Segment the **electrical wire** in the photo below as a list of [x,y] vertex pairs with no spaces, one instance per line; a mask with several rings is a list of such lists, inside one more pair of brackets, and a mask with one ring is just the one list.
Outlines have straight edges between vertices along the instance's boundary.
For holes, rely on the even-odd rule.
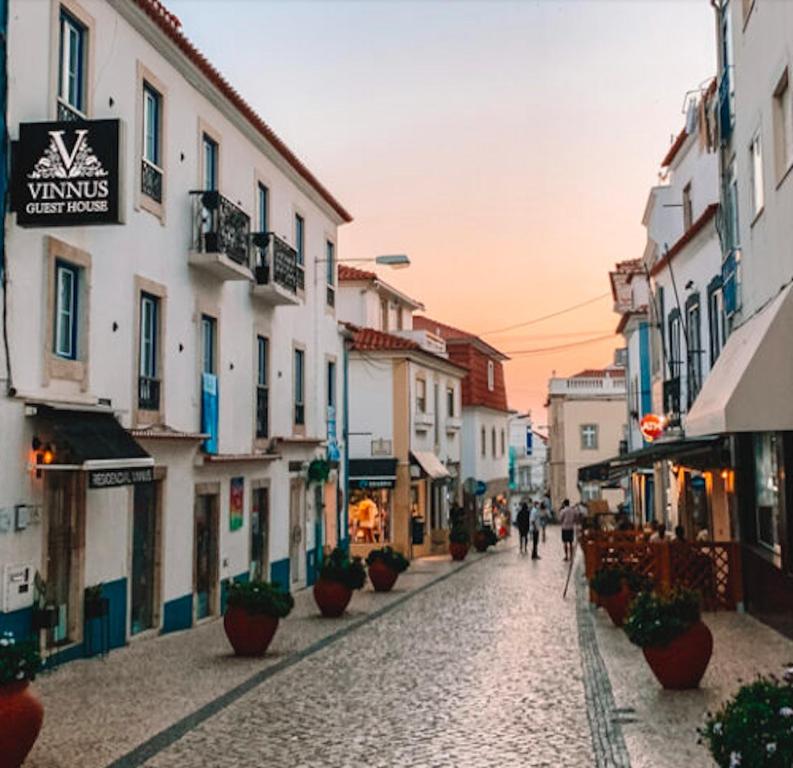
[[582,341],[561,345],[549,346],[549,347],[521,350],[506,351],[505,354],[512,356],[520,356],[554,352],[601,342],[610,339],[614,340],[616,338],[614,332],[609,334]]
[[544,321],[573,311],[592,304],[603,299],[611,295],[611,292],[606,292],[597,296],[553,313],[509,326],[479,333],[480,336],[484,336],[493,335],[539,323]]

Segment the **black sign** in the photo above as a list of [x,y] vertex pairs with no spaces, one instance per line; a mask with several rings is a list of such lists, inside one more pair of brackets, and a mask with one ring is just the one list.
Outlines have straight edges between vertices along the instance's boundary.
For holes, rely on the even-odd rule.
[[153,482],[154,476],[153,467],[144,467],[142,468],[128,468],[93,470],[88,473],[88,480],[89,488],[94,489],[108,488]]
[[118,120],[21,123],[19,138],[13,148],[12,207],[17,213],[17,223],[23,226],[70,226],[119,222],[119,146],[120,124]]
[[350,485],[352,488],[363,489],[372,489],[395,488],[395,478],[350,478]]

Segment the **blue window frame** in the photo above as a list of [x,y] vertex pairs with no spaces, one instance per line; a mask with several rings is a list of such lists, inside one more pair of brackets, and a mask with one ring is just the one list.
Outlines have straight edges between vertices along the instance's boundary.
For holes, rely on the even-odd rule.
[[60,15],[59,85],[59,97],[61,101],[73,109],[81,113],[85,113],[86,82],[87,28],[62,8]]
[[218,188],[218,158],[219,150],[217,142],[213,140],[209,135],[203,134],[202,145],[203,143],[203,164],[204,190],[209,191],[216,191]]
[[305,224],[303,217],[296,213],[295,220],[295,246],[297,253],[297,263],[300,265],[304,265]]
[[77,360],[78,350],[77,339],[78,327],[79,268],[60,261],[56,263],[56,293],[54,327],[54,353],[61,358]]
[[336,404],[336,363],[333,361],[328,361],[327,366],[327,406],[330,408],[334,408]]
[[297,348],[294,352],[294,425],[305,425],[305,352]]
[[157,167],[161,167],[161,115],[162,95],[148,83],[144,83],[143,90],[143,156],[146,161]]

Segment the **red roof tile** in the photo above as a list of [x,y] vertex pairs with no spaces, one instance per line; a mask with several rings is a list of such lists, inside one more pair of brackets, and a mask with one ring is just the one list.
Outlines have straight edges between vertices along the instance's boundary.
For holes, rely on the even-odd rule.
[[413,328],[427,330],[443,338],[447,343],[464,342],[468,342],[475,343],[492,354],[504,360],[509,358],[497,349],[474,334],[446,324],[425,316],[414,316],[413,321]]
[[340,282],[371,281],[377,279],[376,273],[343,264],[338,264],[338,279]]
[[353,333],[352,351],[379,351],[410,350],[414,351],[421,350],[420,344],[412,340],[370,328],[359,328],[355,326],[347,325]]
[[237,110],[281,155],[308,184],[313,187],[316,191],[344,222],[352,222],[352,217],[279,137],[273,130],[253,109],[237,91],[183,33],[179,19],[172,13],[168,11],[160,0],[133,0],[137,5],[175,44],[181,51],[228,100]]
[[689,228],[664,255],[664,256],[655,263],[650,271],[651,276],[655,276],[696,236],[715,215],[719,207],[719,203],[711,203],[705,210],[692,224]]
[[685,142],[688,135],[685,126],[678,135],[667,152],[661,163],[662,168],[668,167],[673,161],[675,157]]
[[625,378],[625,368],[614,367],[616,368],[596,369],[586,369],[568,378],[604,378],[608,377],[615,378]]

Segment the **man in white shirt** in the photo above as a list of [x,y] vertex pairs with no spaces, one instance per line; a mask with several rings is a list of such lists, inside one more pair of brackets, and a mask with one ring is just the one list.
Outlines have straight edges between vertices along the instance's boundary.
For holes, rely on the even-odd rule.
[[539,503],[536,499],[534,499],[530,515],[530,527],[532,538],[532,553],[531,557],[533,560],[540,559],[538,552],[538,547],[541,525],[541,519],[542,515]]

